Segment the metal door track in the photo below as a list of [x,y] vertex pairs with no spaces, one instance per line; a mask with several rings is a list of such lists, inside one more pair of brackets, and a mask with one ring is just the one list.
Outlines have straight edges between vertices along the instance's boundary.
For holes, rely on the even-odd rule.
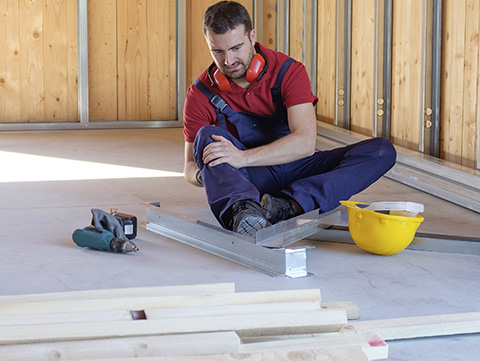
[[292,278],[298,278],[307,276],[306,254],[307,248],[284,248],[292,243],[310,236],[331,225],[341,218],[342,209],[336,210],[322,214],[317,210],[305,214],[272,226],[258,232],[256,239],[250,238],[231,231],[160,208],[160,203],[147,203],[147,229],[156,233],[215,255],[273,276],[286,276]]

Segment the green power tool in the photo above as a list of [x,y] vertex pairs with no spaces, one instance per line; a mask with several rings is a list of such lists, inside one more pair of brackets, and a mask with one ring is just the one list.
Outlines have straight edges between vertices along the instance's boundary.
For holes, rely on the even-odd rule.
[[98,230],[92,226],[88,226],[82,229],[77,229],[74,231],[72,236],[73,240],[77,246],[93,248],[93,249],[111,251],[118,253],[138,252],[138,248],[132,241],[115,237],[114,234],[107,230]]
[[[136,218],[132,216],[127,217],[123,214],[110,214],[98,209],[92,209],[93,218],[92,219],[92,225],[85,227],[82,229],[77,229],[73,232],[72,237],[74,243],[80,247],[86,247],[95,249],[120,253],[138,252],[138,247],[130,240],[136,237]],[[129,236],[126,236],[125,228]],[[134,234],[130,231],[134,229]]]

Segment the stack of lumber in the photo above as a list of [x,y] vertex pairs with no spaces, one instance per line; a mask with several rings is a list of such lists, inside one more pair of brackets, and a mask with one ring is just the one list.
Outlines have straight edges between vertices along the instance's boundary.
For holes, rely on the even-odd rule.
[[153,287],[85,291],[0,297],[0,353],[2,361],[23,361],[106,360],[177,361],[276,360],[293,361],[320,360],[325,361],[342,360],[357,361],[384,359],[388,358],[388,346],[380,336],[384,335],[389,339],[430,336],[443,330],[441,334],[456,333],[479,332],[480,316],[476,314],[430,319],[350,322],[359,317],[359,308],[351,302],[321,302],[320,289],[258,292],[235,292],[233,283],[200,285]]
[[367,360],[387,358],[388,347],[375,333],[344,331],[348,318],[358,318],[359,311],[355,304],[348,302],[322,303],[319,289],[259,292],[235,292],[233,284],[225,284],[154,287],[85,291],[0,297],[0,353],[2,361],[81,360],[231,360],[240,358],[245,360]]

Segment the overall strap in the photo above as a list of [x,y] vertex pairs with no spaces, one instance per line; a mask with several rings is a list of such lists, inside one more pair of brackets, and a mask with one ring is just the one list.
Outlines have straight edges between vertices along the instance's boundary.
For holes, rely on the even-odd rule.
[[283,109],[283,103],[281,93],[281,86],[284,74],[288,69],[295,61],[294,59],[289,57],[289,58],[285,60],[283,64],[282,64],[277,76],[274,86],[271,90],[272,97],[275,104],[276,104],[278,112],[282,107]]
[[194,81],[194,86],[198,89],[209,99],[210,103],[214,106],[219,124],[222,128],[227,129],[226,125],[225,114],[227,117],[234,114],[234,112],[226,102],[218,95],[213,94],[198,78]]

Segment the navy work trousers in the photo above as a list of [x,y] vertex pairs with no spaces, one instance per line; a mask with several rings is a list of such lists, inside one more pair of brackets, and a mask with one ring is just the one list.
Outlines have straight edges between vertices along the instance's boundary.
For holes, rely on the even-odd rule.
[[212,167],[204,164],[202,160],[202,151],[209,143],[214,142],[211,135],[220,135],[231,141],[238,148],[242,150],[246,149],[244,145],[223,128],[214,126],[204,126],[199,130],[194,143],[194,158],[201,172],[206,191],[208,202],[214,215],[223,227],[227,226],[222,219],[222,215],[236,202],[240,200],[249,199],[259,202],[263,194],[267,193],[276,196],[282,195],[295,199],[306,213],[318,208],[321,213],[329,211],[339,206],[339,200],[347,200],[353,195],[365,189],[381,177],[395,164],[396,152],[391,142],[384,138],[373,138],[343,147],[325,151],[320,151],[311,156],[288,163],[279,165],[241,168],[237,169],[225,163]]

